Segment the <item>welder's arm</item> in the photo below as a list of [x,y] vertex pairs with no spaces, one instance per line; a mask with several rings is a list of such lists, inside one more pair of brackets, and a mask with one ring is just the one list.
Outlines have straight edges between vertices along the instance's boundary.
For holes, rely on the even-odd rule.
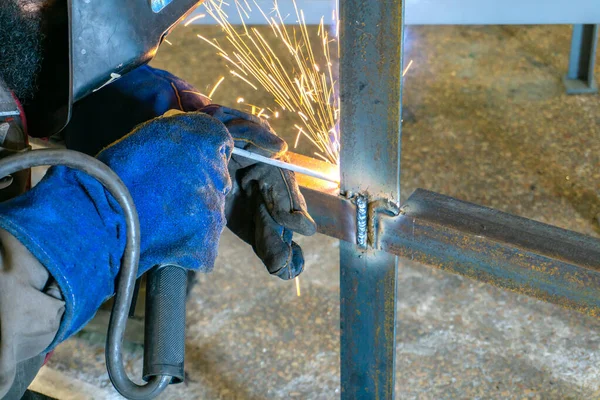
[[[139,126],[130,134],[102,151],[97,157],[116,172],[129,189],[138,210],[141,234],[140,274],[155,265],[173,264],[192,269],[208,271],[212,269],[217,252],[219,238],[225,223],[224,208],[225,198],[231,187],[227,166],[233,145],[230,135],[222,123],[204,113],[188,113],[172,117],[159,118]],[[93,316],[101,304],[113,294],[115,281],[125,246],[125,223],[122,212],[115,200],[96,180],[81,172],[64,167],[52,167],[42,181],[27,193],[0,204],[0,227],[18,239],[45,268],[56,281],[65,301],[65,311],[57,334],[50,345],[49,350],[82,328]]]
[[[200,110],[214,116],[226,125],[234,139],[236,146],[254,151],[268,157],[285,158],[287,144],[275,134],[266,121],[246,113],[215,105],[207,105],[209,100],[186,82],[165,71],[143,66],[74,105],[72,121],[65,131],[67,147],[93,155],[106,144],[118,139],[137,124],[169,110],[195,111]],[[301,248],[292,241],[293,232],[311,236],[316,230],[315,224],[307,212],[306,205],[297,185],[293,173],[262,164],[256,164],[234,156],[229,166],[229,171],[233,181],[233,190],[227,198],[227,226],[242,239],[251,245],[270,273],[284,279],[291,279],[303,271],[304,261]]]
[[[52,342],[59,328],[65,307],[65,303],[55,281],[44,267],[23,244],[5,230],[0,229],[0,316],[0,398],[15,398],[25,391],[26,386],[37,372],[37,368],[28,368],[27,361],[43,353]],[[17,377],[22,379],[14,384]]]

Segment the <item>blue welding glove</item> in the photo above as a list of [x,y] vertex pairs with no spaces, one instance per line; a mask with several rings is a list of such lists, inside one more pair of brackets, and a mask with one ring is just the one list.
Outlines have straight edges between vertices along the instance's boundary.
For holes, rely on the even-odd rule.
[[[188,113],[175,116],[159,118],[138,126],[133,132],[100,152],[98,158],[114,170],[130,190],[139,215],[141,234],[141,254],[138,275],[157,264],[174,264],[204,272],[212,270],[217,251],[219,238],[225,225],[225,198],[231,187],[227,166],[233,145],[230,135],[221,122],[203,113]],[[66,310],[58,333],[50,349],[83,327],[93,316],[101,304],[111,296],[125,246],[125,223],[122,211],[114,199],[96,180],[81,172],[64,167],[53,167],[39,184],[25,194],[0,204],[0,227],[11,233],[48,269],[59,285],[66,303]]]
[[[187,111],[201,110],[213,115],[227,125],[231,133],[237,136],[236,145],[269,157],[282,158],[287,150],[287,144],[274,133],[266,121],[242,112],[218,106],[207,106],[208,102],[194,87],[167,72],[144,65],[74,105],[72,120],[64,132],[67,147],[90,154],[94,154],[109,143],[115,141],[138,124],[172,109]],[[241,238],[251,245],[270,273],[289,279],[296,276],[303,270],[304,262],[300,247],[292,241],[293,231],[309,236],[316,231],[315,224],[307,213],[304,200],[298,189],[293,173],[261,164],[251,168],[254,164],[234,156],[230,165],[230,174],[239,178],[234,180],[234,188],[228,199],[227,213],[228,227]],[[246,177],[245,189],[241,188],[242,177]]]
[[[293,232],[308,236],[313,235],[316,231],[316,224],[308,213],[306,204],[297,184],[294,173],[241,157],[233,155],[229,164],[229,172],[233,182],[233,188],[226,203],[227,226],[243,240],[252,245],[255,252],[265,265],[270,273],[284,279],[292,279],[302,272],[304,265],[304,258],[301,248],[292,240]],[[240,111],[217,105],[211,105],[201,109],[225,124],[235,142],[235,146],[271,158],[284,159],[287,148],[286,142],[277,136],[266,120]]]

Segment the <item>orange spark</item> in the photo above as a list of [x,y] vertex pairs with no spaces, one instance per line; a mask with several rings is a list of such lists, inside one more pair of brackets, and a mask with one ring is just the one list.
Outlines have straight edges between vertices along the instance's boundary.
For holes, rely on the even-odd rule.
[[216,84],[215,84],[213,88],[210,92],[208,96],[211,100],[212,99],[213,95],[219,86],[224,80],[225,79],[224,77],[220,77],[220,78]]
[[188,26],[195,21],[200,19],[206,17],[206,14],[199,14],[189,19],[185,24],[184,22],[184,27],[186,27]]

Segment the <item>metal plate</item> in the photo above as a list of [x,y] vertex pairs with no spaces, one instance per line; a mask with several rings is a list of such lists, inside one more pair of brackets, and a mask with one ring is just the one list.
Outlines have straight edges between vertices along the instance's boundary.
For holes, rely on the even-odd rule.
[[[383,251],[483,282],[594,316],[600,316],[600,240],[592,237],[480,206],[418,188],[402,207],[402,215],[395,217],[380,217],[379,246]],[[350,233],[356,226],[340,221],[351,221],[356,211],[354,205],[348,200],[332,194],[314,189],[300,188],[304,191],[310,191],[310,195],[306,197],[309,209],[319,227],[319,232],[355,243],[355,236]]]

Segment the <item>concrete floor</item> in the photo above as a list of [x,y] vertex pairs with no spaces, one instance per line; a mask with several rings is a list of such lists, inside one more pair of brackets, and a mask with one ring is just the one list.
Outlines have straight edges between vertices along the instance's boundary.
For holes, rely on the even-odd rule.
[[[405,80],[402,171],[404,200],[417,186],[595,236],[600,232],[600,96],[565,96],[561,81],[567,62],[571,28],[562,26],[516,27],[495,26],[487,27],[407,27],[406,58],[415,61]],[[396,393],[398,399],[600,399],[600,321],[574,312],[403,260],[399,272]],[[162,399],[330,399],[339,397],[339,274],[337,241],[324,237],[298,238],[306,253],[307,267],[301,278],[302,296],[297,298],[293,284],[271,279],[248,247],[227,231],[221,240],[220,254],[214,273],[200,277],[188,303],[187,381],[166,391]],[[85,332],[60,346],[34,386],[57,398],[98,399],[120,398],[111,387],[104,365],[103,337]],[[194,35],[219,36],[212,27],[190,27],[178,29],[169,39],[174,46],[161,48],[154,65],[171,70],[204,90],[224,74],[221,61]],[[214,101],[232,105],[238,95],[257,102],[269,100],[228,78],[216,94]],[[126,363],[134,375],[140,376],[142,349],[130,345]],[[282,135],[292,141],[286,120],[275,126]]]

